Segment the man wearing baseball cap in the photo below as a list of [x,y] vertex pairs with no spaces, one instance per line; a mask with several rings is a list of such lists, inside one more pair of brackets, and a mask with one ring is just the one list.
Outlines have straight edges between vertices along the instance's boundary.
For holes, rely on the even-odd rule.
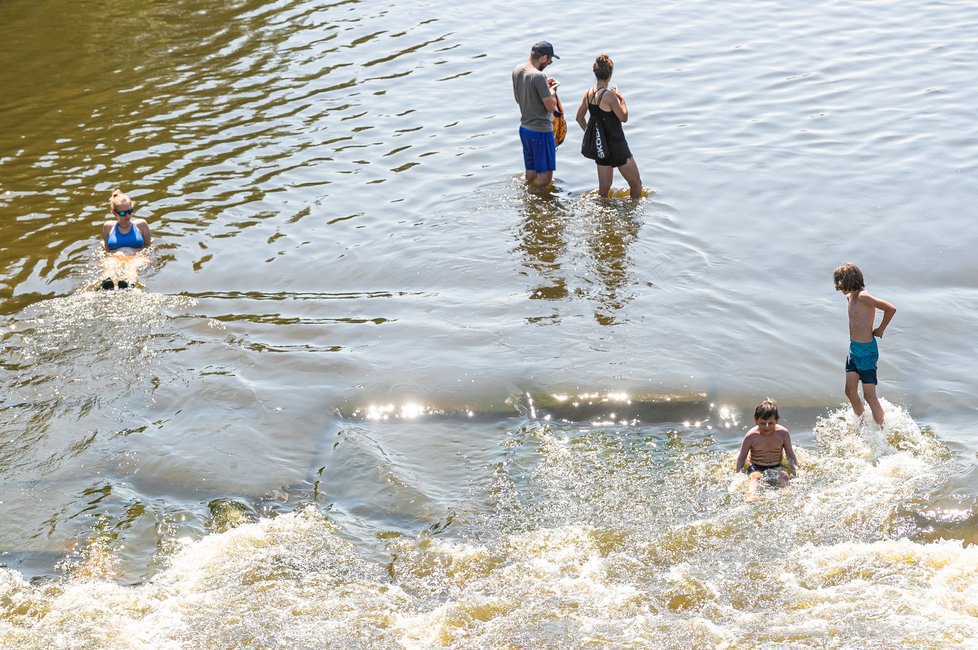
[[556,165],[556,148],[551,117],[556,107],[554,93],[556,81],[541,72],[558,57],[551,43],[541,40],[532,46],[529,61],[515,67],[512,73],[514,96],[521,110],[521,125],[519,130],[523,151],[527,181],[538,187],[545,187],[550,184]]

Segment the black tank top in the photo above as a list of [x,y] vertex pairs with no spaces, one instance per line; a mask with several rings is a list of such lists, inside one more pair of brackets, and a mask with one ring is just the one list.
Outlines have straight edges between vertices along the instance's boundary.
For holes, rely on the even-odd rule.
[[607,89],[603,88],[600,93],[593,93],[590,98],[588,104],[589,119],[598,119],[603,127],[608,143],[609,155],[607,159],[598,161],[601,164],[616,167],[623,165],[632,156],[625,138],[621,121],[612,111],[604,111],[599,107],[600,101]]

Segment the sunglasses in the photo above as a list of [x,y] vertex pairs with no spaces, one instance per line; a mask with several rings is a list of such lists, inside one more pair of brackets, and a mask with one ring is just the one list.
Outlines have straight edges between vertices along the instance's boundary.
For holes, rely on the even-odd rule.
[[130,209],[128,210],[116,211],[116,213],[119,217],[123,217],[130,216],[134,213],[134,209]]

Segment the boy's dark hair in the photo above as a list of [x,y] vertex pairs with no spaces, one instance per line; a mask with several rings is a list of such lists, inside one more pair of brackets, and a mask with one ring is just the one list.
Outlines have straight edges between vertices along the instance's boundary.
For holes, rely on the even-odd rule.
[[845,263],[834,270],[834,281],[837,289],[847,293],[864,290],[865,286],[864,279],[862,273],[858,267],[851,263]]
[[772,398],[767,398],[756,407],[754,415],[755,420],[775,419],[779,419],[778,408],[776,403]]

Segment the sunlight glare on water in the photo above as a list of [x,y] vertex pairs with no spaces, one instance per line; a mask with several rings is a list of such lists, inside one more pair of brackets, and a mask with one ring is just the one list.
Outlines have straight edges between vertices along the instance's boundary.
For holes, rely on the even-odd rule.
[[[968,217],[976,197],[974,44],[978,38],[978,9],[968,3],[894,1],[569,3],[541,12],[509,0],[452,8],[430,2],[172,2],[13,0],[0,4],[0,504],[0,646],[7,648],[409,648],[720,647],[937,648],[975,646],[978,523],[973,346],[978,316],[978,234]],[[544,38],[561,56],[546,72],[559,80],[571,131],[560,149],[552,192],[526,190],[509,72]],[[643,198],[631,202],[618,176],[609,199],[598,199],[596,166],[581,157],[574,115],[600,51],[610,55],[630,113],[624,130],[644,182]],[[880,345],[879,390],[887,416],[881,429],[845,404],[846,302],[832,284],[832,269],[846,260],[861,265],[870,291],[899,308]],[[154,234],[137,289],[99,292],[101,228],[113,188],[126,190]],[[775,397],[800,463],[788,490],[749,486],[734,464],[756,403]]]
[[[385,535],[384,544],[391,559],[387,567],[365,560],[326,514],[310,509],[242,525],[182,546],[163,571],[141,586],[128,588],[90,580],[38,587],[4,571],[9,599],[24,613],[43,601],[48,613],[30,638],[18,635],[18,616],[4,617],[5,639],[11,647],[28,647],[39,639],[53,642],[64,625],[73,625],[80,640],[101,647],[128,629],[129,638],[150,646],[178,640],[180,647],[236,646],[291,647],[312,643],[327,629],[337,642],[387,647],[548,646],[562,639],[611,644],[644,643],[678,647],[700,642],[725,647],[747,637],[761,644],[819,637],[831,646],[850,646],[854,637],[870,648],[930,642],[954,644],[975,634],[973,613],[975,551],[952,540],[923,545],[904,538],[882,539],[900,505],[925,494],[927,473],[939,470],[941,446],[912,426],[896,406],[886,407],[896,424],[887,436],[901,438],[879,457],[863,459],[831,443],[840,417],[831,413],[815,428],[824,449],[801,453],[801,472],[788,493],[774,490],[762,502],[744,503],[742,489],[724,490],[733,455],[705,433],[680,438],[671,430],[525,426],[514,432],[495,482],[493,508],[471,519],[462,534]],[[92,565],[74,567],[75,576],[94,574]],[[99,620],[97,627],[76,627],[84,619]],[[895,606],[907,615],[888,616]]]

